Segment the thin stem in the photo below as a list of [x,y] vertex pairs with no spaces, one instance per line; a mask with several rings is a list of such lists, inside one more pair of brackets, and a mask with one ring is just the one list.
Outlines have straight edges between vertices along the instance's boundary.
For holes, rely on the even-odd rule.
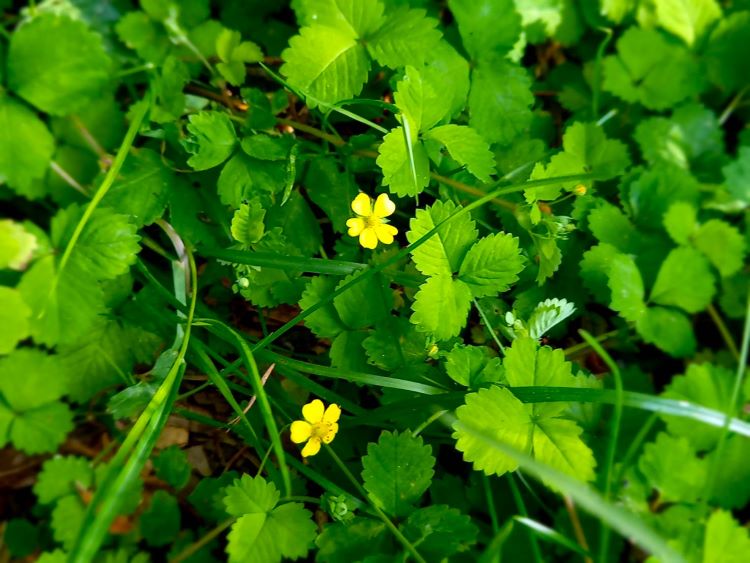
[[498,518],[491,486],[491,482],[489,478],[486,474],[482,473],[482,477],[488,513],[490,518],[493,535],[497,534],[499,530],[499,522]]
[[414,430],[412,434],[415,437],[419,436],[428,426],[449,412],[448,410],[438,410],[429,417]]
[[626,451],[621,460],[619,470],[614,480],[615,491],[619,490],[619,485],[622,481],[624,474],[632,459],[636,454],[640,448],[640,447],[658,420],[658,417],[656,413],[652,413],[640,429],[636,435],[631,441]]
[[97,155],[101,161],[109,158],[109,156],[99,143],[90,132],[80,118],[76,115],[72,115],[71,119],[74,125],[86,142]]
[[594,66],[594,72],[592,88],[592,112],[594,119],[598,119],[599,109],[599,102],[601,86],[601,76],[602,58],[607,47],[612,38],[612,30],[608,28],[599,28],[605,35],[597,50]]
[[[378,516],[395,537],[414,558],[418,563],[426,563],[425,559],[422,557],[416,549],[387,516],[374,502],[370,501],[370,505],[375,511]],[[354,486],[363,498],[369,500],[369,496],[364,488],[354,476],[330,446],[326,445],[326,449],[333,460],[339,468]]]
[[718,122],[720,126],[723,126],[729,118],[735,109],[739,106],[744,95],[748,90],[747,86],[737,93],[724,110],[719,118]]
[[339,147],[346,145],[346,141],[309,125],[297,122],[289,119],[277,117],[276,119],[277,123],[290,127],[311,135]]
[[[441,175],[434,172],[430,172],[430,177],[435,180],[465,193],[480,197],[486,196],[487,192],[472,186],[470,186],[459,181]],[[515,213],[517,206],[515,203],[499,198],[494,198],[490,201],[497,205],[505,208]]]
[[169,559],[169,563],[178,563],[188,558],[210,542],[236,521],[236,518],[231,518],[222,522],[180,552],[173,558]]
[[123,78],[123,77],[142,72],[152,71],[156,66],[152,63],[147,63],[145,64],[136,66],[126,69],[120,71],[115,74],[116,78]]
[[50,168],[64,181],[74,189],[88,198],[88,194],[85,188],[82,186],[66,171],[55,161],[50,161]]
[[[513,475],[509,473],[507,476],[512,495],[518,511],[524,517],[528,517],[528,512],[524,501],[518,486],[515,482]],[[538,563],[543,563],[544,560],[536,537],[531,530],[527,528],[527,532],[535,562]]]
[[[592,347],[588,340],[564,349],[563,351],[566,357],[572,356],[584,350],[588,349]],[[600,334],[593,339],[598,342],[604,342],[617,335],[620,331],[619,328],[611,331]]]
[[[568,495],[564,495],[564,502],[578,543],[586,552],[590,552],[589,546],[587,541],[576,509],[572,499]],[[583,558],[586,563],[593,563],[592,559],[587,556]]]
[[712,303],[708,305],[707,310],[710,316],[720,333],[727,347],[734,357],[735,361],[739,361],[740,357],[740,354],[733,337],[732,337],[731,333],[723,320],[720,314]]
[[502,354],[506,353],[503,345],[500,341],[495,331],[492,327],[489,321],[487,316],[482,308],[479,304],[476,298],[472,298],[475,307],[479,313],[482,320]]

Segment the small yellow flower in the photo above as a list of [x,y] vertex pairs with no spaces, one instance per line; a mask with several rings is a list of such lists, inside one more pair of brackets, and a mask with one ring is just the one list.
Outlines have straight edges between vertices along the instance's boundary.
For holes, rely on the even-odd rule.
[[338,430],[338,422],[341,412],[340,406],[332,404],[325,408],[322,401],[316,399],[302,407],[303,420],[294,421],[291,426],[291,440],[298,444],[307,442],[301,453],[303,457],[313,456],[319,452],[322,442],[328,444],[333,440]]
[[585,185],[581,184],[577,184],[579,185],[576,185],[573,191],[576,195],[581,196],[585,195],[587,193],[587,189]]
[[395,227],[387,224],[387,217],[395,212],[395,204],[389,198],[387,194],[379,194],[373,206],[372,199],[367,195],[361,192],[352,202],[351,207],[358,217],[347,220],[348,234],[354,237],[358,236],[360,244],[365,248],[375,249],[379,241],[385,244],[391,244],[398,231]]

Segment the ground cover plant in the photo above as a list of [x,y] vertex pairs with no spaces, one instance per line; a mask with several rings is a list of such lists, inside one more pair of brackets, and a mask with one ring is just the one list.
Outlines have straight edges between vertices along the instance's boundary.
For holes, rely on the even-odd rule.
[[0,1],[0,561],[227,562],[556,561],[740,562],[749,560],[750,434],[746,372],[750,327],[747,250],[750,197],[750,2],[739,0],[291,0],[50,0],[38,2]]

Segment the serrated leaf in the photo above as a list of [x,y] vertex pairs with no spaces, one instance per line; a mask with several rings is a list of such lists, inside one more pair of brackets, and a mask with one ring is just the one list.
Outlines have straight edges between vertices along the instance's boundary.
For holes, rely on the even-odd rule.
[[[585,481],[593,479],[595,462],[592,452],[580,438],[581,429],[573,422],[548,415],[534,413],[533,406],[525,405],[506,388],[492,387],[466,395],[465,403],[456,410],[457,418],[466,425],[491,435],[499,441],[525,453],[531,452],[537,460],[563,472]],[[454,431],[453,437],[457,439],[456,448],[463,453],[466,461],[472,462],[475,470],[483,471],[487,475],[493,474],[500,475],[516,469],[518,465],[514,458],[485,447],[485,442],[466,430]]]
[[354,200],[358,192],[352,176],[349,172],[340,170],[337,161],[331,158],[317,158],[310,162],[305,179],[306,192],[311,201],[323,210],[331,221],[331,225],[336,232],[346,232],[346,220],[351,217],[350,203]]
[[430,333],[438,340],[446,340],[455,336],[462,330],[466,323],[472,297],[471,289],[462,281],[453,279],[450,275],[442,274],[430,277],[420,288],[416,295],[412,308],[411,322],[416,325],[419,331]]
[[521,19],[512,0],[450,0],[449,4],[451,11],[457,22],[464,47],[474,61],[494,55],[504,55],[512,49],[521,34]]
[[732,196],[746,205],[750,205],[750,147],[743,146],[739,148],[736,160],[725,166],[722,170],[725,180],[726,187]]
[[367,355],[368,363],[388,371],[393,371],[407,366],[409,370],[420,368],[426,357],[426,338],[424,334],[419,333],[413,325],[404,317],[388,317],[377,325],[376,329],[363,340],[362,345]]
[[55,141],[44,123],[28,108],[5,93],[0,98],[0,181],[5,182],[20,195],[32,196],[29,189],[33,181],[41,179],[48,169],[55,147]]
[[362,458],[363,471],[362,472],[363,484],[373,502],[391,516],[398,517],[404,516],[413,510],[413,506],[429,487],[434,473],[435,458],[431,455],[431,446],[423,444],[422,437],[413,437],[408,431],[401,433],[396,432],[392,433],[383,431],[376,444],[368,444],[367,455]]
[[363,350],[363,343],[367,335],[365,331],[358,331],[346,330],[339,333],[333,341],[329,350],[329,355],[332,366],[343,370],[358,372],[367,372],[369,368]]
[[336,28],[345,28],[358,37],[366,35],[376,30],[382,23],[383,4],[378,0],[363,2],[359,0],[307,0],[303,2],[298,2],[295,8],[300,16],[300,23],[304,25],[318,24]]
[[584,285],[591,293],[598,303],[608,304],[611,302],[611,293],[608,283],[609,278],[608,273],[612,259],[620,254],[616,248],[608,244],[600,244],[593,247],[584,253],[583,258],[580,263],[580,274]]
[[100,96],[110,78],[111,61],[104,49],[100,35],[90,30],[83,21],[47,13],[39,16],[21,26],[12,34],[8,54],[7,70],[8,84],[15,93],[40,109],[52,115],[65,115],[79,110]]
[[627,216],[617,206],[606,203],[594,209],[589,214],[588,219],[589,227],[593,235],[602,243],[611,244],[623,253],[636,253],[640,247],[640,237],[638,232]]
[[12,411],[0,402],[0,443],[4,443],[8,438],[15,448],[30,454],[36,454],[55,451],[65,440],[68,433],[74,429],[73,414],[65,403],[49,403],[19,413]]
[[631,27],[617,41],[618,55],[607,56],[603,62],[604,79],[603,89],[628,102],[638,102],[650,109],[659,110],[668,108],[691,96],[700,93],[705,87],[704,75],[698,62],[688,50],[680,45],[672,44],[656,30]]
[[[349,289],[335,298],[333,302],[335,309],[344,325],[352,330],[359,329],[374,325],[386,317],[392,306],[392,301],[387,283],[380,273],[370,277],[365,278]],[[342,279],[337,288],[342,286],[360,274],[354,273]]]
[[455,382],[468,387],[475,388],[485,383],[500,382],[504,377],[504,370],[499,358],[490,356],[486,347],[466,346],[456,344],[447,355],[445,366],[446,372]]
[[671,238],[679,244],[687,244],[691,236],[697,227],[697,211],[691,204],[684,202],[675,202],[669,208],[664,217],[664,226]]
[[367,518],[356,517],[350,524],[335,523],[326,525],[316,540],[318,551],[315,558],[323,563],[349,563],[358,559],[365,553],[377,556],[377,555],[391,552],[389,544],[389,535],[385,526],[382,522]]
[[750,499],[750,483],[746,477],[750,468],[750,459],[747,454],[750,444],[746,437],[738,435],[732,435],[727,438],[725,446],[719,453],[715,450],[706,456],[709,466],[713,463],[716,456],[720,453],[720,461],[717,461],[717,472],[711,491],[711,499],[724,508],[743,508]]
[[531,90],[531,81],[526,70],[503,59],[481,60],[472,73],[471,86],[468,102],[470,117],[469,124],[483,136],[488,142],[508,145],[530,126],[533,115],[531,110],[534,100]]
[[[707,407],[724,413],[731,408],[731,399],[734,374],[725,368],[706,363],[700,364],[693,363],[689,365],[684,375],[674,377],[663,393],[664,397],[689,402]],[[705,425],[697,426],[688,422],[685,418],[666,415],[661,415],[671,435],[678,437],[684,437],[699,451],[705,451],[713,448],[722,434],[722,429]]]
[[698,228],[693,237],[693,243],[715,267],[722,277],[728,277],[741,270],[744,263],[746,248],[745,240],[738,230],[731,225],[719,219],[711,219]]
[[427,132],[425,138],[434,140],[443,145],[454,160],[483,182],[489,182],[491,175],[495,173],[495,164],[494,157],[484,139],[471,127],[450,124],[437,127]]
[[[305,318],[305,325],[319,337],[324,338],[332,338],[347,328],[341,319],[333,303],[329,302]],[[318,276],[309,280],[299,302],[300,308],[304,311],[320,301],[335,290],[337,283],[335,279],[322,276]]]
[[518,280],[518,274],[523,270],[524,264],[521,256],[517,238],[505,233],[496,233],[481,239],[470,248],[460,266],[458,278],[468,285],[474,297],[483,297],[507,291],[514,282]]
[[61,543],[66,550],[71,550],[74,544],[84,519],[86,507],[78,495],[70,495],[59,500],[52,511],[51,518],[51,525],[54,537],[57,542]]
[[703,545],[703,563],[742,563],[750,549],[750,537],[747,529],[734,520],[730,511],[718,510],[711,515],[706,524]]
[[[419,247],[412,251],[412,257],[418,270],[426,275],[451,274],[458,271],[469,249],[476,240],[478,232],[469,214],[465,214],[441,226],[435,234]],[[414,218],[410,220],[410,229],[406,234],[408,242],[413,243],[457,211],[454,202],[437,200],[433,205],[423,209],[417,209]]]
[[748,77],[750,77],[750,59],[744,55],[744,46],[750,30],[750,10],[739,10],[721,19],[711,33],[705,52],[706,67],[711,81],[724,90],[732,91],[737,90],[748,84]]
[[189,480],[191,472],[191,467],[188,461],[186,453],[177,446],[172,445],[160,452],[153,460],[154,469],[157,477],[168,483],[171,486],[178,490],[186,486]]
[[383,174],[383,185],[389,186],[389,191],[401,197],[408,196],[414,196],[422,192],[429,182],[429,160],[423,142],[414,139],[410,140],[411,147],[410,151],[403,127],[396,127],[384,136],[383,141],[378,148],[379,156],[375,159]]
[[195,170],[206,170],[214,167],[225,161],[233,152],[237,142],[237,138],[234,126],[228,116],[224,113],[216,111],[205,111],[191,115],[187,127],[190,136],[185,143],[185,147],[192,155],[188,160],[188,164]]
[[678,201],[685,202],[697,206],[699,202],[700,186],[690,173],[673,165],[662,165],[649,169],[628,185],[627,195],[636,223],[644,227],[661,224],[664,216],[671,204]]
[[428,54],[424,67],[420,67],[420,72],[425,80],[432,85],[436,93],[440,94],[440,99],[448,103],[449,115],[454,115],[464,109],[469,91],[470,86],[469,73],[469,64],[447,41],[441,40]]
[[451,112],[451,99],[438,90],[439,86],[434,72],[419,71],[414,66],[407,66],[403,78],[398,82],[394,96],[395,103],[410,121],[410,127],[412,131],[427,131]]
[[290,147],[289,137],[273,137],[269,135],[262,134],[258,134],[242,138],[241,144],[242,149],[247,155],[260,160],[276,161],[288,159]]
[[401,7],[389,14],[378,30],[367,38],[367,48],[372,57],[381,65],[392,68],[397,68],[401,66],[422,64],[427,57],[431,49],[440,41],[441,32],[436,29],[438,21],[427,16],[424,10]]
[[307,105],[313,108],[321,103],[330,104],[355,97],[361,91],[363,84],[367,80],[370,64],[365,48],[357,41],[357,37],[350,29],[320,25],[314,25],[300,29],[299,34],[290,39],[289,46],[281,55],[285,62],[281,70],[292,86],[302,91],[307,97]]
[[625,319],[636,322],[644,314],[646,307],[644,299],[645,293],[643,282],[639,269],[634,260],[629,255],[619,254],[612,259],[608,269],[608,285],[611,291],[611,302],[610,307],[621,314]]
[[550,330],[571,316],[575,311],[575,305],[564,299],[551,298],[539,303],[534,310],[529,318],[527,324],[529,336],[534,339],[539,339]]
[[178,502],[175,497],[163,490],[157,490],[152,497],[148,508],[140,515],[139,522],[141,534],[146,542],[151,546],[163,546],[172,543],[176,538],[180,530],[180,524],[181,520]]
[[57,456],[46,461],[43,465],[33,489],[39,503],[44,504],[49,504],[60,498],[72,494],[77,494],[79,486],[87,489],[91,487],[93,483],[94,473],[89,461],[85,458],[70,456]]
[[685,247],[672,250],[665,260],[660,269],[649,299],[654,303],[679,307],[689,313],[696,313],[701,311],[710,304],[715,292],[714,279],[707,261],[697,250]]
[[690,321],[684,313],[668,307],[648,307],[638,319],[636,329],[645,342],[653,344],[674,357],[688,357],[694,355],[696,348],[696,341]]
[[261,563],[279,563],[284,557],[294,559],[305,556],[316,533],[316,525],[312,522],[310,512],[300,503],[289,503],[275,507],[279,497],[276,487],[261,477],[252,478],[244,475],[226,490],[225,503],[229,513],[239,517],[233,524],[228,536],[227,553],[231,562],[257,561]]
[[511,387],[518,386],[539,386],[570,387],[577,386],[572,373],[570,363],[565,361],[565,355],[561,349],[553,349],[548,346],[539,346],[536,341],[530,338],[517,338],[507,350],[503,364],[507,381]]
[[650,484],[660,492],[661,496],[665,501],[688,502],[695,502],[699,497],[706,478],[708,468],[706,462],[698,458],[695,452],[686,439],[672,437],[663,432],[657,435],[655,442],[646,445],[638,462],[639,469],[648,479]]
[[[280,228],[288,246],[296,249],[295,253],[310,256],[318,252],[322,243],[322,234],[320,226],[309,204],[299,191],[295,190],[289,196],[285,203],[279,203],[267,209],[266,216],[266,229],[270,231],[276,228]],[[255,248],[260,251],[260,247]]]
[[31,310],[24,302],[20,292],[16,289],[0,286],[0,355],[11,353],[19,342],[29,336],[30,332],[29,318],[31,314]]
[[237,151],[226,163],[221,170],[217,184],[218,193],[221,202],[234,208],[238,208],[243,201],[257,197],[263,197],[280,191],[286,186],[286,162],[276,161],[264,161],[250,157],[242,151]]
[[722,13],[720,6],[713,0],[663,0],[654,4],[657,23],[661,27],[684,40],[687,45],[691,46],[699,40],[710,27],[712,23],[721,17]]
[[129,48],[135,50],[139,57],[153,63],[159,63],[163,60],[170,48],[170,42],[165,29],[143,12],[139,11],[132,11],[125,14],[115,25],[115,31],[122,42]]
[[476,541],[478,529],[469,516],[460,513],[457,509],[435,504],[431,506],[418,509],[410,515],[404,526],[404,534],[413,544],[418,545],[420,554],[429,560],[440,561],[445,560],[458,553],[467,551]]
[[234,239],[242,244],[243,248],[249,248],[261,239],[265,231],[265,227],[263,222],[266,212],[261,205],[259,201],[254,200],[250,202],[241,204],[239,209],[234,214],[231,224],[231,232]]

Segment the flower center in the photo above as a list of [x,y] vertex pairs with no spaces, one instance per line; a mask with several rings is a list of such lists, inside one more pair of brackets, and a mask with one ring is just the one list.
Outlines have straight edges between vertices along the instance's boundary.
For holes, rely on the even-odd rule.
[[321,439],[329,433],[332,427],[331,423],[323,421],[316,423],[312,424],[311,433],[311,437]]
[[374,228],[382,224],[383,222],[382,218],[378,217],[374,215],[372,215],[365,218],[366,229],[367,228]]

